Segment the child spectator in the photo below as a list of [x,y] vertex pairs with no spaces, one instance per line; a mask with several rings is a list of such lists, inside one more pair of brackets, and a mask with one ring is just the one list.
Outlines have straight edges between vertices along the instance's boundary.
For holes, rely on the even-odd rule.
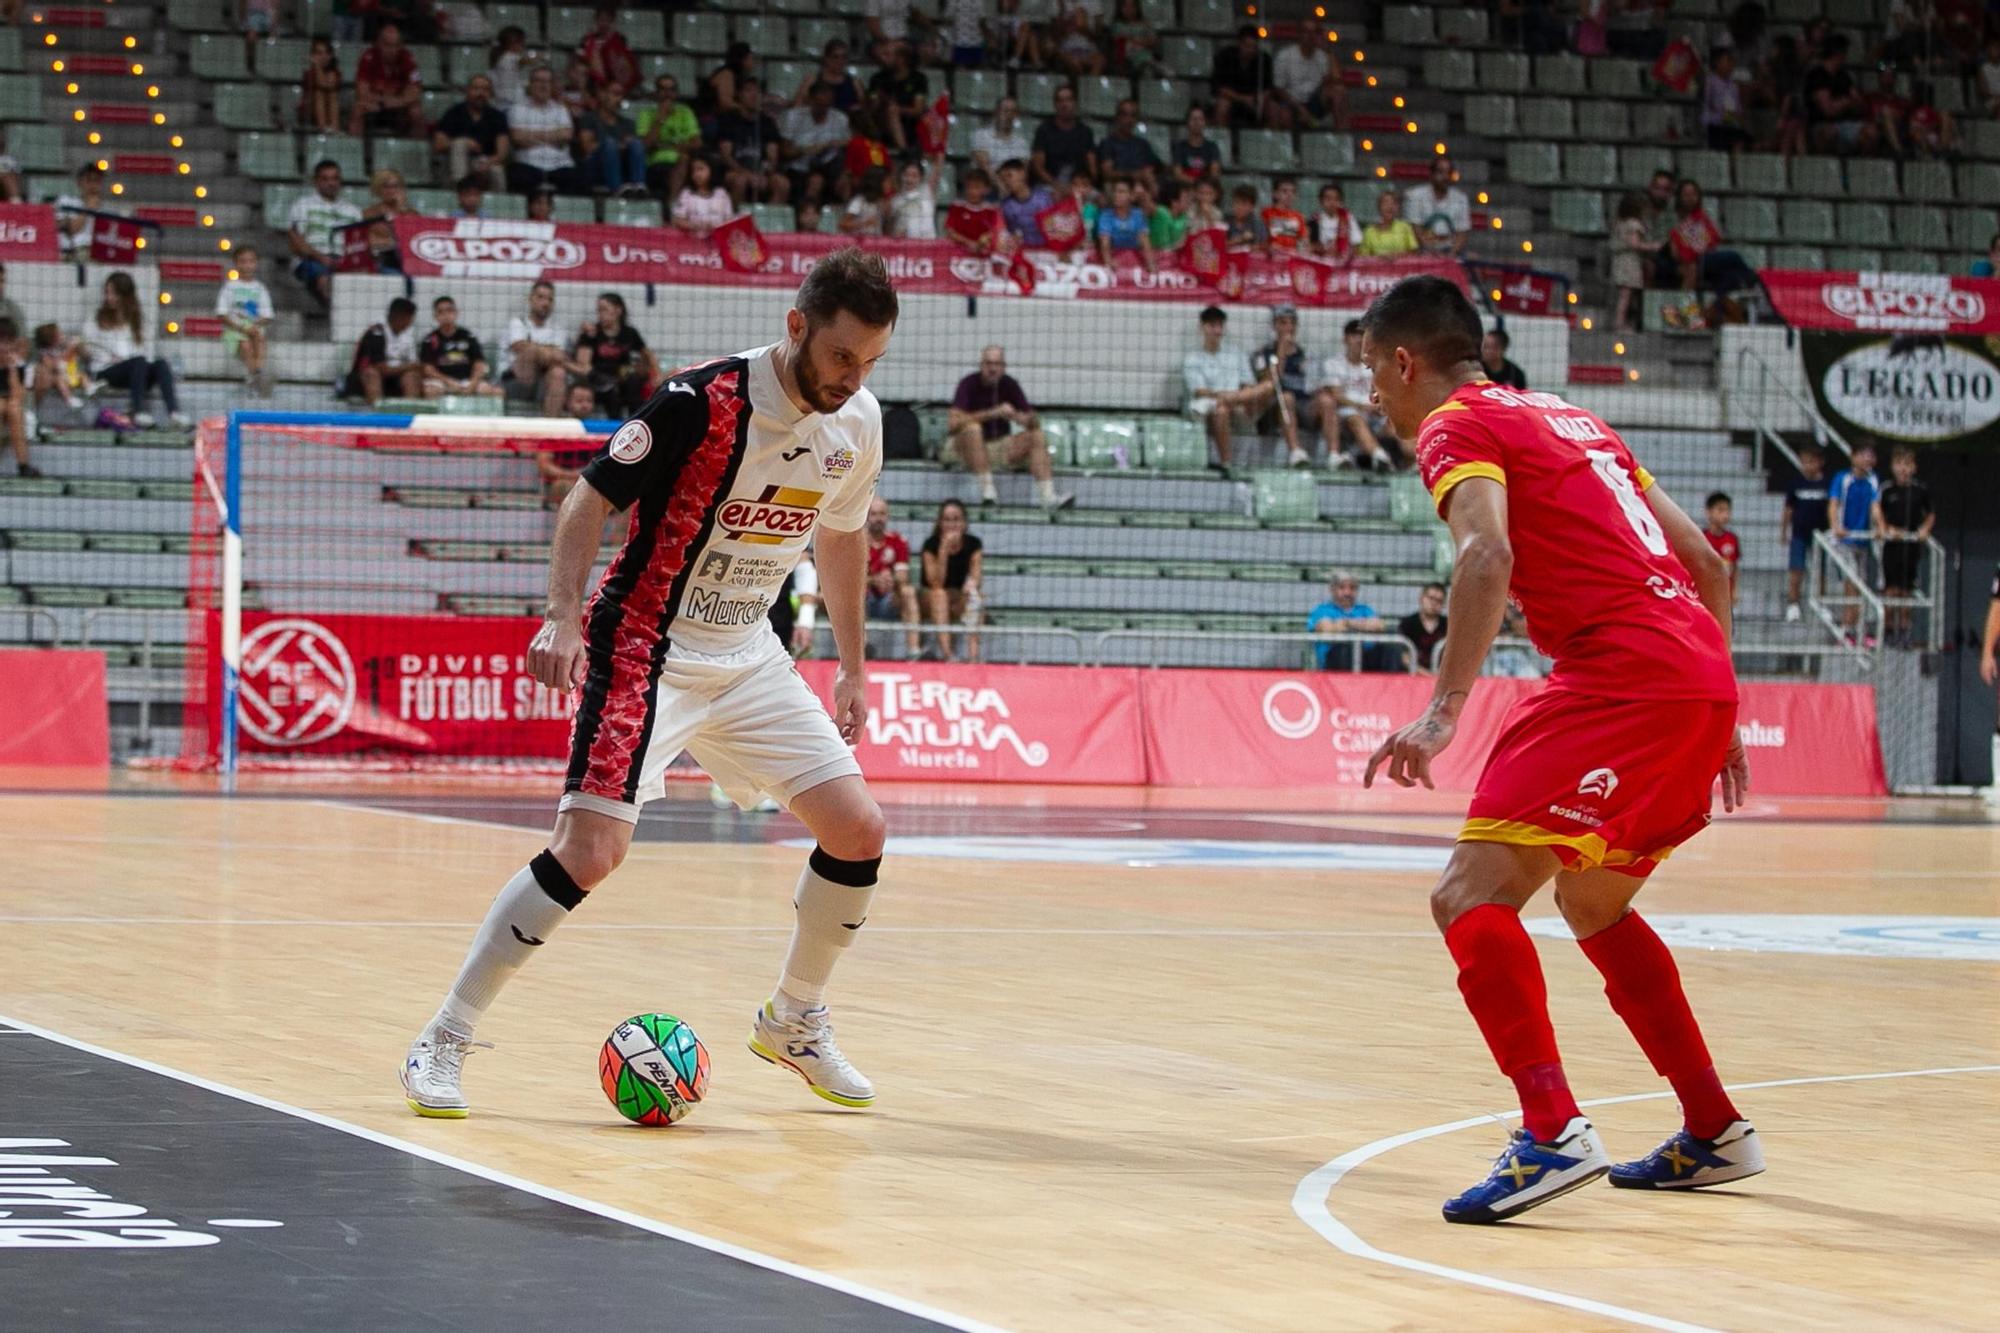
[[348,372],[339,388],[343,397],[364,399],[370,406],[380,403],[387,388],[393,388],[401,398],[418,398],[422,392],[422,368],[419,360],[414,324],[417,307],[408,298],[397,297],[388,305],[385,321],[369,327],[357,341]]
[[1022,247],[1039,248],[1047,244],[1038,220],[1040,214],[1053,206],[1054,199],[1046,187],[1029,185],[1026,163],[1018,159],[1009,159],[1000,169],[1002,197],[1000,205],[1006,227]]
[[997,0],[995,17],[988,21],[996,39],[994,44],[1004,56],[1008,68],[1039,69],[1043,63],[1040,35],[1034,24],[1020,14],[1020,0]]
[[[1898,446],[1891,452],[1892,483],[1882,489],[1877,505],[1876,523],[1882,535],[1883,594],[1889,599],[1908,599],[1918,585],[1926,544],[1937,521],[1927,486],[1916,479],[1917,461],[1915,450],[1908,446]],[[1891,605],[1886,610],[1886,631],[1893,646],[1912,647],[1913,608]]]
[[1228,230],[1227,244],[1230,248],[1264,250],[1268,243],[1268,234],[1257,211],[1257,193],[1254,186],[1238,185],[1231,191],[1230,208],[1224,224]]
[[[1874,546],[1879,509],[1880,483],[1873,471],[1877,456],[1872,444],[1862,440],[1853,446],[1850,469],[1835,477],[1828,491],[1828,521],[1833,539],[1840,545],[1843,554],[1855,567],[1864,586],[1872,590],[1877,584],[1878,571]],[[1844,619],[1851,635],[1858,625],[1861,611],[1859,598],[1850,587],[1849,596],[1852,600]]]
[[511,25],[500,29],[490,55],[489,77],[494,89],[493,97],[496,105],[509,112],[526,98],[527,69],[535,62],[528,47],[524,29]]
[[1001,210],[987,198],[993,182],[984,170],[975,167],[966,172],[960,184],[961,197],[947,213],[945,225],[946,235],[970,253],[983,256],[992,253],[1006,234]]
[[1728,494],[1719,491],[1708,494],[1705,502],[1706,525],[1702,532],[1710,546],[1728,565],[1732,604],[1735,600],[1741,556],[1740,540],[1729,528],[1733,510],[1732,499]]
[[1416,253],[1422,245],[1412,225],[1400,216],[1401,201],[1394,191],[1385,189],[1377,197],[1378,222],[1364,228],[1360,254],[1370,258],[1393,257]]
[[863,177],[871,170],[887,170],[890,164],[889,149],[880,136],[879,124],[873,114],[865,108],[858,108],[849,117],[851,136],[847,142],[843,157],[844,174],[840,198],[851,194]]
[[673,226],[694,236],[705,237],[735,216],[735,206],[716,178],[714,164],[706,155],[690,158],[686,184],[672,203],[671,216]]
[[15,458],[17,476],[32,478],[42,474],[29,461],[29,432],[26,419],[27,390],[23,376],[28,347],[19,327],[12,318],[0,317],[0,415],[4,415],[8,445]]
[[433,303],[436,326],[418,347],[423,397],[432,399],[450,395],[503,397],[505,391],[487,378],[490,369],[480,340],[472,332],[458,325],[456,303],[450,296],[440,296]]
[[1613,318],[1613,331],[1636,331],[1645,283],[1646,258],[1656,250],[1649,240],[1646,225],[1646,196],[1637,192],[1628,192],[1620,199],[1611,236],[1610,279],[1619,292]]
[[278,29],[277,0],[241,0],[241,29],[244,36],[246,65],[255,67],[257,41],[273,37]]
[[132,422],[140,429],[150,429],[156,422],[145,410],[148,393],[156,389],[174,425],[184,428],[193,425],[192,419],[180,411],[171,366],[155,355],[150,334],[146,330],[133,279],[124,271],[114,271],[105,281],[101,306],[86,327],[85,342],[93,375],[111,386],[128,390]]
[[1157,68],[1160,38],[1145,17],[1139,0],[1119,0],[1116,14],[1108,29],[1111,41],[1111,57],[1114,67],[1123,75],[1136,78],[1150,77]]
[[871,168],[863,177],[859,186],[850,198],[839,223],[839,230],[846,235],[882,236],[892,183],[888,172],[881,168]]
[[1306,220],[1296,207],[1298,185],[1295,177],[1286,175],[1275,178],[1272,188],[1274,201],[1259,214],[1270,248],[1275,252],[1296,253],[1306,248],[1307,236]]
[[1132,200],[1133,188],[1130,180],[1120,177],[1111,181],[1109,206],[1098,213],[1093,231],[1099,261],[1109,268],[1114,252],[1137,252],[1148,273],[1156,271],[1155,254],[1151,243],[1149,219],[1134,206]]
[[1177,250],[1183,245],[1189,226],[1189,210],[1190,192],[1183,182],[1169,179],[1160,185],[1157,197],[1147,211],[1151,244],[1156,255]]
[[463,219],[479,219],[486,216],[485,203],[488,177],[475,171],[460,178],[455,187],[457,207],[452,216]]
[[297,120],[302,127],[320,133],[337,133],[340,128],[340,93],[343,83],[343,76],[331,42],[325,37],[312,37],[305,67],[300,78]]
[[639,83],[639,69],[630,47],[622,33],[617,30],[618,8],[616,4],[599,3],[595,9],[593,25],[581,40],[574,58],[587,69],[594,89],[615,88],[620,100]]
[[250,392],[259,396],[268,396],[270,390],[265,368],[267,331],[273,317],[274,309],[271,294],[258,277],[260,257],[255,246],[244,245],[238,248],[234,255],[236,273],[219,289],[215,312],[226,324],[222,337],[225,350],[234,353],[243,363]]
[[1187,210],[1187,231],[1197,231],[1226,226],[1226,220],[1220,205],[1219,185],[1214,178],[1203,178],[1192,185],[1193,199]]
[[554,202],[556,195],[554,188],[549,186],[541,186],[528,194],[526,208],[526,220],[530,221],[545,222],[554,220]]
[[1735,79],[1736,55],[1731,47],[1719,47],[1712,53],[1709,71],[1705,77],[1701,118],[1709,149],[1735,154],[1753,138],[1743,125],[1743,90]]
[[[57,324],[51,322],[36,326],[33,336],[32,363],[28,372],[31,407],[41,425],[87,425],[83,407],[76,393],[84,381],[82,341],[66,337]],[[40,473],[27,465],[24,454],[16,452],[21,475],[36,476]]]
[[900,188],[889,199],[884,220],[884,234],[905,239],[936,239],[936,191],[928,162],[906,162],[900,172]]
[[1073,77],[1095,77],[1103,74],[1106,63],[1105,53],[1093,29],[1091,11],[1080,6],[1071,6],[1054,25],[1059,35],[1050,63],[1059,70]]
[[1094,181],[1086,169],[1079,168],[1068,179],[1069,192],[1083,220],[1084,236],[1094,236],[1099,212],[1098,194]]
[[1799,452],[1800,478],[1787,488],[1781,512],[1781,538],[1788,546],[1788,569],[1785,620],[1789,623],[1801,620],[1800,600],[1804,575],[1815,535],[1827,528],[1829,515],[1828,496],[1829,488],[1824,476],[1824,455],[1817,446],[1806,445]]
[[1319,212],[1312,222],[1311,241],[1314,252],[1343,264],[1351,260],[1362,240],[1362,228],[1350,210],[1345,207],[1342,187],[1332,182],[1322,186],[1319,192]]

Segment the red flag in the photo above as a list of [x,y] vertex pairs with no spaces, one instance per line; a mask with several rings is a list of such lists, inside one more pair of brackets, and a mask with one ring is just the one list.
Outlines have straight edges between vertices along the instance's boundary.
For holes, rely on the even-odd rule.
[[920,150],[926,156],[936,156],[947,152],[951,113],[949,93],[940,96],[931,107],[920,119],[917,126],[917,137]]
[[1289,261],[1289,272],[1294,293],[1300,301],[1313,304],[1321,304],[1333,288],[1337,267],[1332,262],[1303,255],[1292,255]]
[[973,205],[963,202],[951,204],[946,216],[945,229],[948,238],[976,253],[989,253],[1003,224],[1001,211],[992,204]]
[[1658,84],[1676,93],[1687,94],[1691,89],[1700,65],[1700,61],[1695,49],[1685,38],[1678,38],[1667,46],[1652,67],[1652,78]]
[[137,222],[109,215],[100,214],[92,217],[89,247],[89,257],[95,263],[132,264],[137,261],[138,252],[137,242],[143,230]]
[[1024,296],[1032,295],[1036,285],[1036,271],[1034,263],[1025,253],[1017,251],[1008,266],[1007,275],[1015,284],[1020,293]]
[[1235,250],[1224,253],[1221,271],[1216,281],[1217,290],[1225,297],[1233,300],[1241,297],[1246,287],[1251,254],[1248,250]]
[[1085,241],[1085,230],[1082,212],[1073,196],[1065,195],[1060,201],[1036,214],[1036,221],[1045,238],[1047,247],[1063,254]]
[[336,260],[336,271],[355,273],[373,273],[378,270],[373,248],[373,232],[380,223],[368,222],[352,224],[339,228],[336,234],[338,249]]
[[1186,267],[1204,283],[1215,284],[1222,274],[1227,245],[1227,228],[1216,226],[1189,231],[1183,243],[1183,261]]
[[750,214],[744,213],[717,228],[711,234],[725,269],[740,273],[752,272],[761,268],[767,259],[767,250],[760,232]]

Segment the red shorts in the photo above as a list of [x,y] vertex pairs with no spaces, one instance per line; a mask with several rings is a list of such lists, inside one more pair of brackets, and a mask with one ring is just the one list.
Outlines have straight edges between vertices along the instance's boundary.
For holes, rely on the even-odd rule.
[[1735,725],[1737,704],[1706,701],[1626,701],[1577,694],[1552,687],[1513,708],[1481,775],[1458,840],[1549,847],[1570,871],[1601,867],[1642,878],[1709,822],[1712,788],[1727,755]]

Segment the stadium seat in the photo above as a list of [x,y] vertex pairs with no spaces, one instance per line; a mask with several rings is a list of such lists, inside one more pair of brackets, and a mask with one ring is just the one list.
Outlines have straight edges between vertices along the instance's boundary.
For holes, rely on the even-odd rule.
[[12,122],[37,122],[43,119],[40,77],[32,74],[0,74],[0,119]]
[[1158,120],[1178,127],[1185,122],[1190,103],[1190,94],[1185,81],[1149,78],[1138,80],[1137,93],[1142,117],[1148,120]]
[[[455,191],[440,187],[412,187],[405,191],[411,209],[422,215],[434,217],[445,217],[451,215],[457,208]],[[489,201],[496,196],[489,195]]]
[[1573,103],[1565,99],[1549,97],[1522,98],[1518,105],[1519,134],[1530,139],[1567,139],[1575,137],[1575,108]]
[[1569,144],[1562,149],[1562,182],[1568,186],[1601,189],[1614,188],[1622,183],[1617,172],[1616,150],[1605,144]]
[[1846,195],[1840,159],[1825,156],[1805,155],[1793,159],[1790,173],[1792,194],[1815,198],[1838,198]]
[[1477,85],[1482,91],[1523,93],[1531,90],[1528,57],[1517,53],[1489,51],[1480,53],[1478,61],[1478,76]]
[[1911,161],[1904,164],[1902,170],[1903,197],[1916,201],[1945,204],[1953,203],[1955,196],[1951,167],[1948,163],[1931,161]]
[[1855,27],[1874,24],[1877,19],[1877,6],[1873,0],[1828,0],[1824,14],[1837,25]]
[[1786,160],[1782,155],[1766,153],[1745,153],[1738,157],[1735,166],[1735,176],[1737,187],[1747,192],[1775,195],[1783,195],[1789,191]]
[[1582,57],[1568,52],[1535,56],[1533,67],[1533,88],[1539,94],[1555,96],[1581,96],[1586,90],[1585,62]]
[[17,71],[23,68],[21,35],[19,27],[8,27],[0,30],[0,70],[9,71]]
[[[1894,214],[1894,229],[1895,241],[1898,245],[1933,250],[1945,250],[1951,247],[1947,213],[1941,208],[1922,204],[1905,204],[1896,206]],[[1863,237],[1852,237],[1854,241],[1865,245],[1873,243]]]
[[421,82],[427,89],[440,90],[448,88],[448,83],[445,77],[442,47],[430,45],[411,45],[411,50]]
[[241,174],[254,180],[298,181],[302,176],[294,137],[288,133],[251,132],[239,135],[236,142],[237,168]]
[[1269,130],[1246,129],[1236,131],[1236,164],[1241,170],[1272,173],[1290,171],[1298,164],[1288,132]]
[[[583,6],[551,5],[546,9],[545,18],[547,44],[553,51],[570,51],[575,49],[594,24],[593,8]],[[763,48],[756,48],[761,56]]]
[[1561,183],[1558,148],[1553,144],[1533,142],[1516,138],[1506,145],[1506,165],[1509,180],[1519,184],[1551,186]]
[[[1804,243],[1824,244],[1840,239],[1836,233],[1832,206],[1824,200],[1788,198],[1781,205],[1781,234],[1784,238]],[[1848,237],[1849,242],[1860,242],[1862,238]]]
[[1990,209],[1961,207],[1953,210],[1950,216],[1953,248],[1970,255],[1981,254],[1986,250],[1996,232],[2000,232],[2000,216]]
[[681,51],[708,54],[719,54],[725,51],[728,45],[726,21],[723,15],[697,12],[681,12],[674,16],[674,48]]
[[1677,155],[1677,164],[1680,175],[1695,181],[1706,194],[1728,192],[1732,187],[1729,155],[1725,152],[1702,149],[1683,149]]
[[1316,482],[1311,472],[1293,470],[1261,470],[1253,473],[1250,484],[1253,516],[1264,523],[1300,523],[1314,521],[1318,516]]
[[[308,57],[311,40],[301,37],[280,37],[265,43],[260,47],[257,67],[252,77],[262,82],[285,84],[296,90],[300,74]],[[352,59],[343,68],[351,75]]]
[[303,143],[303,161],[308,168],[323,159],[331,159],[339,164],[344,179],[349,182],[365,182],[367,175],[364,159],[364,140],[345,135],[315,135],[306,136]]
[[691,103],[698,88],[698,70],[694,57],[683,54],[663,54],[653,53],[641,58],[640,63],[643,79],[647,86],[663,75],[670,75],[677,80],[682,99]]
[[1964,202],[1976,204],[2000,204],[2000,166],[1990,162],[1960,164],[1958,168],[1958,197]]
[[524,196],[498,192],[487,194],[485,201],[485,215],[496,219],[525,220],[527,200]]
[[539,46],[543,38],[542,5],[538,3],[489,3],[484,7],[489,29],[497,36],[504,27],[517,26],[523,30],[531,47]]
[[763,65],[763,77],[765,86],[778,96],[788,98],[804,91],[817,76],[818,62],[791,60],[776,60]]
[[1108,121],[1115,115],[1118,103],[1132,97],[1131,84],[1126,78],[1100,77],[1083,77],[1077,81],[1081,116],[1095,120]]
[[735,17],[734,28],[736,39],[749,44],[761,59],[786,56],[793,51],[791,22],[787,19],[773,16],[739,14]]
[[1208,442],[1204,428],[1198,423],[1183,417],[1153,417],[1146,420],[1143,433],[1143,462],[1145,467],[1176,471],[1193,471],[1205,468],[1208,460]]
[[1382,35],[1384,40],[1401,45],[1419,47],[1433,46],[1438,40],[1431,8],[1414,5],[1389,5],[1382,9]]
[[819,13],[823,6],[818,0],[773,0],[773,8],[781,12],[803,15]]
[[553,200],[552,219],[559,222],[591,223],[598,221],[592,199],[575,196],[559,195]]
[[1942,272],[1942,266],[1936,256],[1928,252],[1902,249],[1885,253],[1884,271],[1917,274],[1936,274]]
[[62,172],[70,169],[71,163],[64,144],[62,130],[59,126],[42,124],[21,124],[8,127],[7,149],[16,157],[24,171],[43,171]]
[[1445,90],[1469,90],[1479,86],[1474,58],[1470,53],[1447,48],[1433,48],[1424,50],[1422,68],[1424,86]]
[[790,205],[757,203],[749,206],[754,223],[761,232],[790,232],[796,230],[795,215]]
[[1216,35],[1233,34],[1238,21],[1236,6],[1229,0],[1182,0],[1181,9],[1182,26],[1189,31]]
[[1485,45],[1489,39],[1489,23],[1487,14],[1483,10],[1471,8],[1444,8],[1437,12],[1436,23],[1439,40],[1453,44],[1472,46]]
[[295,201],[304,191],[304,187],[296,183],[284,184],[265,184],[263,192],[263,217],[265,225],[274,231],[283,231],[287,228],[290,209]]
[[655,9],[627,9],[621,12],[619,26],[635,51],[665,51],[668,47],[668,39],[664,14]]
[[1876,247],[1886,247],[1899,241],[1905,244],[1918,244],[1914,237],[1892,237],[1889,211],[1886,205],[1878,203],[1850,201],[1837,205],[1835,235],[1831,238],[1849,245]]
[[1686,137],[1686,115],[1681,105],[1664,101],[1648,101],[1635,104],[1630,112],[1634,140],[1664,145],[1670,141],[1678,141]]
[[1172,35],[1163,37],[1161,44],[1161,61],[1168,72],[1178,77],[1206,79],[1211,72],[1213,59],[1210,43],[1204,39],[1188,36]]
[[[191,33],[228,31],[231,27],[234,7],[225,0],[168,0],[166,7],[166,24],[170,29]],[[240,52],[242,42],[238,39],[237,45]]]
[[1772,198],[1744,195],[1729,197],[1719,201],[1719,224],[1727,241],[1777,241],[1786,238],[1780,225],[1778,205]]
[[1141,0],[1141,14],[1156,31],[1173,29],[1178,26],[1177,0]]
[[1643,80],[1646,67],[1641,62],[1610,57],[1597,57],[1588,62],[1589,85],[1592,92],[1603,96],[1637,100],[1643,96]]
[[265,85],[258,83],[223,83],[212,88],[214,110],[217,122],[226,128],[234,130],[270,130],[274,124],[270,95]]
[[1824,0],[1773,0],[1771,11],[1772,20],[1779,22],[1806,23],[1824,15]]
[[1895,162],[1885,159],[1854,158],[1847,162],[1847,182],[1849,194],[1857,198],[1875,200],[1892,200],[1902,196]]
[[848,41],[849,26],[845,20],[817,17],[799,19],[795,25],[796,50],[814,56],[820,55],[831,41]]
[[1087,469],[1110,470],[1137,465],[1141,454],[1138,422],[1128,419],[1089,418],[1077,420],[1073,432],[1073,446],[1076,466]]
[[[234,35],[222,34],[195,33],[190,38],[190,70],[195,76],[208,81],[245,80],[251,77],[242,39]],[[295,69],[292,74],[295,79],[298,73]]]
[[392,169],[401,174],[407,185],[426,185],[432,181],[432,152],[428,142],[414,139],[375,138],[370,141],[373,170]]
[[487,74],[490,69],[490,47],[483,45],[457,45],[447,47],[445,52],[446,74],[452,88],[461,91],[469,79],[476,74]]
[[1464,122],[1469,130],[1491,139],[1505,139],[1513,137],[1517,132],[1517,104],[1514,96],[1502,94],[1477,94],[1466,96],[1464,104]]
[[448,88],[429,88],[422,93],[422,110],[427,121],[434,124],[444,116],[452,106],[462,100],[460,93]]
[[1881,270],[1882,258],[1880,251],[1871,249],[1841,248],[1829,250],[1826,254],[1826,268],[1831,271],[1875,272]]
[[1354,138],[1351,134],[1316,132],[1306,132],[1301,135],[1300,164],[1304,171],[1320,176],[1347,176],[1356,170],[1356,151]]
[[1551,221],[1558,229],[1580,235],[1601,235],[1607,232],[1606,213],[1602,192],[1594,190],[1559,190],[1551,193],[1550,200]]
[[1632,138],[1632,115],[1627,103],[1610,99],[1592,99],[1576,104],[1576,119],[1580,137],[1610,144],[1628,141]]
[[975,112],[983,115],[992,111],[1000,97],[1006,94],[1006,77],[1003,71],[959,70],[953,75],[953,111]]
[[632,199],[610,198],[605,201],[605,222],[612,225],[647,227],[661,227],[664,220],[660,201],[656,199]]
[[1017,76],[1016,87],[1016,97],[1022,114],[1045,118],[1053,113],[1055,90],[1066,81],[1062,76],[1048,73],[1023,73]]
[[1730,245],[1753,270],[1759,270],[1770,267],[1768,247],[1761,243],[1730,241]]

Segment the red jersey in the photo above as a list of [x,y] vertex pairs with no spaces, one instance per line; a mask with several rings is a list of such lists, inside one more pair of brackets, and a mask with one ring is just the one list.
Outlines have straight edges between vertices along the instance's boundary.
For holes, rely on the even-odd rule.
[[1718,624],[1705,608],[1642,493],[1654,483],[1614,431],[1598,417],[1549,393],[1519,392],[1480,380],[1460,387],[1421,424],[1417,446],[1418,468],[1442,515],[1453,487],[1470,478],[1486,476],[1507,488],[1508,528],[1514,556],[1510,595],[1527,616],[1530,638],[1555,664],[1550,686],[1610,699],[1736,701],[1733,667]]
[[868,571],[871,577],[892,572],[898,566],[906,566],[909,562],[909,549],[906,539],[891,530],[885,534],[879,542],[871,540],[868,553]]
[[399,92],[421,79],[413,56],[408,47],[400,47],[393,58],[385,58],[379,46],[372,45],[363,52],[357,66],[356,85],[365,84],[390,92]]
[[1734,533],[1726,529],[1719,532],[1705,526],[1702,533],[1712,548],[1728,562],[1732,584],[1734,583],[1741,557],[1740,542]]
[[1261,216],[1272,248],[1289,252],[1304,249],[1307,239],[1307,223],[1303,215],[1293,210],[1273,206],[1262,209]]

